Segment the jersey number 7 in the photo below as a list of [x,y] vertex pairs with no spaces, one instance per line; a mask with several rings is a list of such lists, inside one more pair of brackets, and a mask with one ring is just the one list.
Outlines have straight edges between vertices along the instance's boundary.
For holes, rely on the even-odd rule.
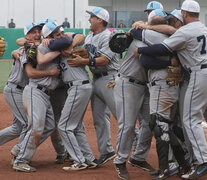
[[202,36],[197,37],[197,41],[199,42],[203,41],[203,44],[200,52],[201,54],[202,56],[202,54],[206,54],[206,49],[205,51],[206,45],[206,38],[203,34]]

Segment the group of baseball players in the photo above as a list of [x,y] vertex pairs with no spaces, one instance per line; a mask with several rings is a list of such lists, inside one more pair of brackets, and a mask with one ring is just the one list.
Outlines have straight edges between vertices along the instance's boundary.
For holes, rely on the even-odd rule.
[[[207,29],[199,20],[200,7],[197,1],[191,0],[184,0],[180,10],[176,9],[169,14],[165,12],[161,3],[156,1],[149,2],[145,11],[148,17],[148,22],[136,21],[125,38],[130,38],[130,43],[120,66],[118,55],[109,48],[109,42],[115,31],[111,33],[107,28],[109,17],[108,11],[100,7],[96,7],[91,11],[86,11],[90,16],[90,33],[85,37],[81,34],[64,33],[64,29],[51,19],[37,23],[29,23],[24,29],[25,37],[19,39],[15,42],[22,47],[12,52],[13,63],[11,72],[4,91],[4,96],[13,114],[13,125],[0,131],[0,145],[1,145],[19,136],[19,142],[11,149],[12,159],[12,165],[14,170],[25,172],[35,172],[36,168],[30,165],[37,147],[50,136],[57,155],[55,162],[59,164],[69,160],[70,165],[62,168],[66,171],[79,170],[98,167],[112,159],[120,179],[130,179],[126,166],[126,162],[136,167],[149,171],[153,179],[162,180],[177,174],[184,179],[196,179],[207,174],[207,145],[203,128],[201,125],[207,105],[207,84],[204,83],[207,76],[207,49],[206,45]],[[100,159],[96,159],[88,143],[84,129],[83,118],[90,100]],[[146,160],[153,136],[155,137],[159,168],[155,170]],[[110,131],[110,117],[112,113],[118,123],[116,150],[112,147]],[[90,80],[86,66],[90,69],[94,79]],[[129,159],[131,149],[132,153]]]

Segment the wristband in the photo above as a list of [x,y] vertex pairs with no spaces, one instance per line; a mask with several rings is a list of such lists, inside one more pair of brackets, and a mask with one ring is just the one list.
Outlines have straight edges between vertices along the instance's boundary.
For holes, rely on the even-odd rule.
[[89,60],[89,66],[94,67],[96,66],[96,61],[95,57],[91,57]]

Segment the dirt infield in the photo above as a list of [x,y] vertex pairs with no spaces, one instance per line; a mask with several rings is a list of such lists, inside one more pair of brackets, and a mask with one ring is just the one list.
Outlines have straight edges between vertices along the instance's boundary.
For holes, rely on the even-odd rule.
[[[27,173],[15,172],[11,167],[10,161],[11,159],[10,151],[12,147],[17,141],[16,139],[7,143],[0,147],[0,180],[28,180],[32,179],[45,180],[53,180],[58,179],[65,180],[63,179],[72,180],[118,180],[117,174],[114,168],[113,162],[111,161],[104,165],[96,169],[90,170],[85,170],[77,172],[64,172],[62,169],[63,166],[67,165],[67,162],[63,165],[56,165],[54,162],[56,155],[53,147],[49,138],[38,148],[36,153],[32,161],[31,165],[37,168],[37,172],[33,173]],[[92,121],[92,117],[90,107],[88,107],[84,120],[85,128],[89,143],[94,153],[97,158],[100,156],[97,149],[96,137]],[[11,124],[12,117],[11,112],[7,105],[5,101],[2,93],[0,93],[0,129],[3,129]],[[152,179],[148,172],[139,169],[127,164],[127,167],[130,174],[131,180],[137,179],[144,180],[148,180]],[[157,159],[154,140],[153,139],[152,147],[147,160],[153,167],[157,168]],[[117,125],[116,121],[112,116],[111,121],[112,142],[115,148],[115,141],[117,129]],[[181,179],[177,176],[174,176],[168,179],[171,180],[176,180]]]

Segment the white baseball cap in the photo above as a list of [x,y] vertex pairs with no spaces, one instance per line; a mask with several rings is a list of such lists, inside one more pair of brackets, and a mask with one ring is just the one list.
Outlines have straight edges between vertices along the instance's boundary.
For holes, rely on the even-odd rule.
[[148,17],[148,22],[149,20],[150,19],[155,16],[160,16],[164,18],[168,17],[167,16],[167,15],[163,10],[159,9],[156,9],[151,12],[150,13]]
[[58,26],[57,23],[51,22],[49,22],[45,24],[42,29],[42,34],[44,38],[48,37],[50,34],[57,30],[61,28],[61,25]]
[[36,27],[40,27],[41,30],[41,25],[34,23],[30,23],[24,27],[24,34],[27,35],[32,29]]
[[170,19],[170,17],[174,17],[181,21],[183,23],[184,22],[183,19],[182,15],[181,10],[176,9],[172,11],[168,16]]
[[99,18],[107,22],[109,22],[109,14],[107,10],[102,8],[103,7],[97,7],[95,8],[91,11],[85,11],[91,15],[97,16]]
[[188,11],[189,12],[200,13],[200,7],[199,3],[193,0],[185,0],[182,5],[181,8],[181,10]]
[[160,2],[156,1],[152,1],[148,3],[147,7],[144,11],[144,12],[152,10],[159,9],[163,10],[163,6]]

